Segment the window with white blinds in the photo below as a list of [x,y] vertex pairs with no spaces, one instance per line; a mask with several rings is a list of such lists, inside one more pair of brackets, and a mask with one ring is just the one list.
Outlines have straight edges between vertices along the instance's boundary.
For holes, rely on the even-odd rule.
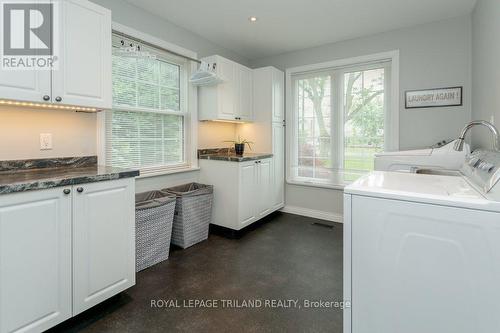
[[187,124],[187,80],[188,62],[184,59],[154,48],[114,35],[113,40],[112,74],[113,78],[113,110],[106,112],[105,119],[106,140],[105,144],[106,164],[114,166],[131,168],[139,168],[143,173],[160,171],[166,169],[187,166],[185,145]]

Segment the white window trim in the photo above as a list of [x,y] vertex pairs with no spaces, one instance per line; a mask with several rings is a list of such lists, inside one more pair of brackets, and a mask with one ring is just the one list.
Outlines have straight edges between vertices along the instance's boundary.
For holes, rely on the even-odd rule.
[[[141,172],[142,177],[165,175],[182,172],[189,172],[198,170],[197,148],[198,134],[198,121],[197,88],[188,83],[187,99],[188,107],[188,112],[184,115],[186,136],[185,149],[186,163],[185,167],[179,168],[179,166],[173,167],[167,167],[148,172]],[[197,53],[168,42],[118,23],[112,22],[112,29],[137,38],[157,46],[187,57],[197,59]],[[104,165],[106,162],[106,145],[105,112],[100,112],[97,116],[97,149],[98,163]],[[189,73],[196,71],[198,64],[194,62],[190,62],[191,66]]]
[[326,71],[330,69],[353,66],[376,62],[391,61],[391,73],[390,80],[391,84],[390,99],[390,110],[387,121],[389,132],[387,136],[385,145],[389,151],[394,151],[399,150],[399,115],[400,111],[399,106],[400,102],[399,89],[399,50],[384,52],[337,60],[314,64],[295,67],[286,69],[285,77],[286,83],[286,160],[286,180],[288,184],[327,188],[339,189],[343,188],[344,184],[327,184],[323,181],[316,182],[311,179],[304,181],[293,179],[291,167],[294,156],[294,135],[296,119],[293,108],[293,99],[292,76],[304,73],[308,73],[316,71]]

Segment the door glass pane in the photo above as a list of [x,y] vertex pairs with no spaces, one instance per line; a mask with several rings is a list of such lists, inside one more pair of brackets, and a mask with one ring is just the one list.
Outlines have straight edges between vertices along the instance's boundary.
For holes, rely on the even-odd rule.
[[344,169],[353,170],[371,171],[374,167],[374,154],[383,151],[384,147],[384,123],[385,113],[384,72],[383,68],[351,72],[344,74]]
[[319,178],[324,179],[330,177],[332,165],[331,153],[332,149],[331,130],[332,111],[331,104],[331,75],[319,75],[314,77],[297,80],[297,95],[298,133],[298,177]]

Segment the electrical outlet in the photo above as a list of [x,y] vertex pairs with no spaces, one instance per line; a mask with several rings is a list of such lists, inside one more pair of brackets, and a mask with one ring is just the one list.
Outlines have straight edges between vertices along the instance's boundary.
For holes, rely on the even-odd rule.
[[40,136],[40,150],[51,150],[52,148],[52,134],[50,133],[41,133]]

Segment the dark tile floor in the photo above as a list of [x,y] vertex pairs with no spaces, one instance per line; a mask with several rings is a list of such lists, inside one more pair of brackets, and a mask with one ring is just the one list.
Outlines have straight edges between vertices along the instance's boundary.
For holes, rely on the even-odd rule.
[[[342,310],[338,308],[267,308],[265,300],[298,300],[298,305],[304,305],[303,300],[342,301],[342,224],[336,224],[332,229],[312,224],[321,221],[289,214],[276,213],[267,222],[236,240],[211,234],[207,241],[185,250],[172,250],[169,260],[138,273],[136,286],[121,294],[54,328],[54,332],[241,332],[342,332]],[[222,307],[222,300],[262,300],[262,307],[248,308]],[[218,308],[184,308],[182,303],[189,300],[218,300]],[[176,300],[182,308],[151,308],[151,300]]]

